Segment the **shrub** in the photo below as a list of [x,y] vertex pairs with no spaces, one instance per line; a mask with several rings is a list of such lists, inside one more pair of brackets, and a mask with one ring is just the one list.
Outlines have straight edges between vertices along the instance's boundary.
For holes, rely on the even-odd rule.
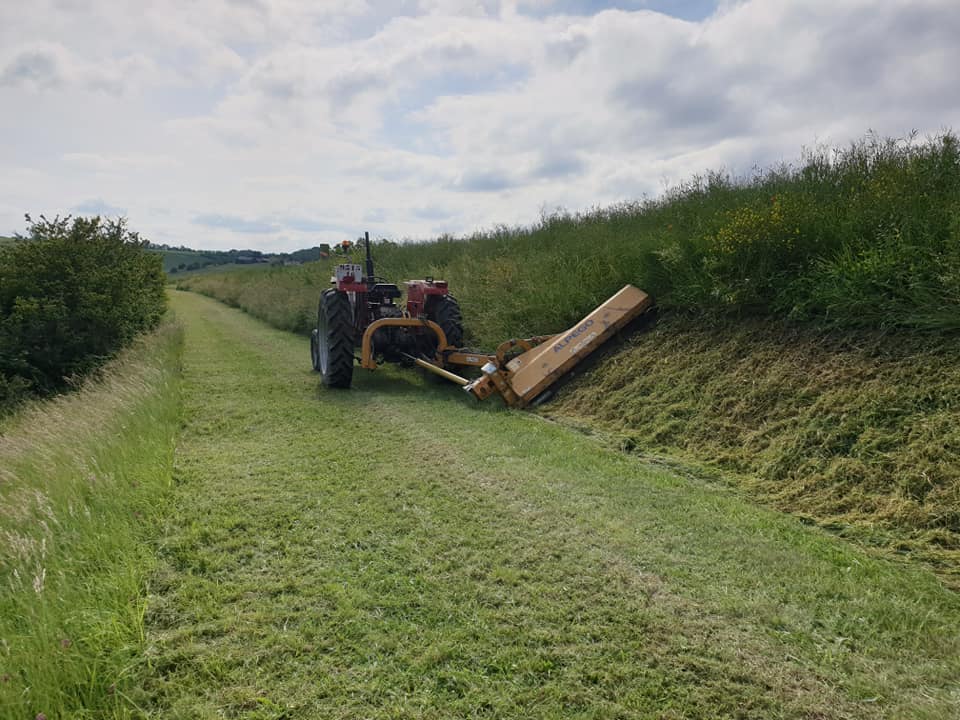
[[98,217],[41,219],[35,222],[28,217],[28,235],[0,248],[0,409],[9,406],[26,393],[44,395],[59,391],[105,362],[140,333],[157,325],[166,308],[165,283],[160,254],[149,252],[137,233],[128,230],[124,220],[104,220]]

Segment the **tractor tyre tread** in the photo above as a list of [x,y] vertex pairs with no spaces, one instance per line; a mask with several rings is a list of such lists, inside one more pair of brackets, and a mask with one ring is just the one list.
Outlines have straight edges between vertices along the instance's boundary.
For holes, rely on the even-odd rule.
[[318,335],[324,331],[324,316],[326,320],[326,372],[323,368],[323,358],[319,357],[323,350],[323,344],[318,336],[319,351],[318,358],[323,385],[332,388],[347,388],[351,387],[354,358],[354,333],[352,308],[346,294],[329,288],[322,293],[318,310]]
[[311,330],[310,340],[311,362],[313,370],[317,372],[321,370],[319,357],[318,334],[318,329],[316,326]]

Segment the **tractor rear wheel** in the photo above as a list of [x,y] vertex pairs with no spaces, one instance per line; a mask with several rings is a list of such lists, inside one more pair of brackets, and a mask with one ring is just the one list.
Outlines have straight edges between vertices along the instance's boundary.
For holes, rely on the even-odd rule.
[[427,318],[437,323],[445,333],[448,345],[459,348],[463,346],[463,323],[460,308],[456,299],[448,294],[436,298],[429,306],[427,313]]
[[321,294],[316,332],[316,369],[320,372],[323,385],[333,388],[349,388],[351,384],[354,358],[354,333],[351,304],[346,294],[333,289],[327,289]]

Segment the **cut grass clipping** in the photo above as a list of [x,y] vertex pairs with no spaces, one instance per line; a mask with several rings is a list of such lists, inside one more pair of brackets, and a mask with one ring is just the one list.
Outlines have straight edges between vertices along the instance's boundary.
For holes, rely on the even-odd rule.
[[0,718],[127,718],[134,709],[129,699],[140,673],[144,647],[145,577],[154,565],[151,541],[159,510],[170,489],[173,448],[179,408],[177,376],[182,333],[169,322],[153,334],[137,341],[77,392],[30,405],[0,426]]
[[960,336],[866,331],[823,332],[767,320],[703,322],[668,314],[650,331],[632,336],[623,351],[611,353],[588,374],[571,382],[542,413],[607,435],[623,449],[646,455],[657,453],[712,468],[712,476],[733,481],[776,507],[810,518],[854,540],[924,560],[957,589],[960,584]]
[[309,367],[307,342],[205,298],[179,294],[173,302],[186,324],[184,427],[176,461],[177,492],[164,533],[147,618],[151,668],[138,702],[157,717],[518,718],[955,718],[960,700],[960,599],[927,571],[886,562],[781,514],[754,506],[732,491],[649,465],[533,415],[475,405],[458,388],[429,384],[413,372],[385,368],[359,374],[353,391],[326,391]]

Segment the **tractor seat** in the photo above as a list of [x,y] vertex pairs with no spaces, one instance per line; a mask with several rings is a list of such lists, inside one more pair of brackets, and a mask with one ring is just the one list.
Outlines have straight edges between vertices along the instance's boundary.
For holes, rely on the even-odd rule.
[[371,288],[370,293],[371,294],[379,295],[384,298],[400,298],[402,294],[399,288],[395,284],[377,283]]

